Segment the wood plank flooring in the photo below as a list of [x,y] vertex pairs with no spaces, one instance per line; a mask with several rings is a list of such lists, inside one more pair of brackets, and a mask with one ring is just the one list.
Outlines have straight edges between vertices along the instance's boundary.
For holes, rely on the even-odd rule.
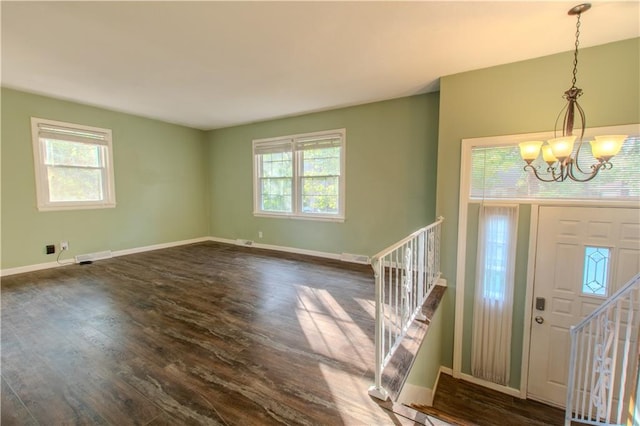
[[525,400],[507,395],[487,388],[454,378],[446,374],[441,374],[438,382],[437,389],[432,407],[415,405],[413,408],[457,425],[466,426],[493,426],[497,425],[512,426],[532,426],[555,425],[560,426],[564,424],[564,411],[532,400]]
[[374,294],[373,275],[370,267],[213,243],[201,243],[100,261],[90,265],[75,265],[2,278],[1,369],[1,425],[185,425],[258,425],[281,424],[320,425],[406,425],[415,423],[378,405],[366,392],[373,379]]

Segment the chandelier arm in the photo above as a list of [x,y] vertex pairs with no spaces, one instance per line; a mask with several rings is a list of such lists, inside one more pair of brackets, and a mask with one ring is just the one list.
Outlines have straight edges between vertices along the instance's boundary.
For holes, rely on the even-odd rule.
[[585,178],[580,178],[575,176],[572,170],[573,169],[569,169],[567,175],[571,180],[582,183],[587,182],[595,178],[602,167],[604,163],[599,163],[594,165],[590,167],[592,167],[592,172],[587,175],[586,173],[584,174],[588,176]]
[[553,167],[548,167],[547,172],[550,172],[552,177],[549,179],[542,177],[538,172],[538,167],[528,164],[524,166],[524,171],[531,170],[537,179],[544,182],[562,182],[564,179],[561,172],[558,176],[555,172]]
[[[576,152],[575,159],[575,163],[577,170],[581,173],[586,174],[590,174],[590,173],[583,171],[579,164],[579,156],[584,140],[584,136],[586,125],[586,117],[584,111],[577,101],[574,106],[576,106],[580,116],[582,124],[581,132],[578,140],[579,140],[578,146]],[[592,170],[594,166],[600,167],[598,163],[591,166]]]
[[568,169],[564,162],[559,162],[559,169],[557,175],[556,172],[556,168],[552,166],[548,167],[547,171],[550,172],[553,178],[553,181],[558,182],[562,182],[566,180],[567,176]]
[[[566,115],[565,111],[567,108],[569,104],[568,103],[563,106],[563,107],[558,114],[554,125],[554,138],[558,138],[557,131],[558,127],[558,123],[561,117],[563,117],[563,134],[566,127],[566,122],[565,124],[566,119]],[[561,135],[564,136],[564,135],[565,134]]]

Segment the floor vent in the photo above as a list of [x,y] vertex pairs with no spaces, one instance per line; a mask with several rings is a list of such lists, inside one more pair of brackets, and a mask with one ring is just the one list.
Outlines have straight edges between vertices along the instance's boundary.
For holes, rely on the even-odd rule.
[[243,246],[252,246],[254,243],[255,242],[251,240],[237,239],[236,238],[235,243],[236,245]]
[[100,260],[112,258],[112,252],[109,250],[105,251],[97,252],[93,253],[83,254],[75,256],[76,263],[91,261],[95,261]]

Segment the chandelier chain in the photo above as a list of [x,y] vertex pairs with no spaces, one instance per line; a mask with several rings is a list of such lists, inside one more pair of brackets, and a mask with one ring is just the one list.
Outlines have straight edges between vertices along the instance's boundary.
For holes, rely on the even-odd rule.
[[580,23],[581,13],[577,14],[576,30],[575,37],[576,37],[575,44],[574,59],[573,64],[573,68],[572,89],[576,88],[577,76],[578,54],[579,43],[580,29],[581,21]]

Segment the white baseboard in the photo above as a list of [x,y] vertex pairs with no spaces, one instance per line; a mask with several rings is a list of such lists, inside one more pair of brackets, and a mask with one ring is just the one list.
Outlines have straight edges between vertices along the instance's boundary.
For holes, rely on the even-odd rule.
[[416,404],[421,405],[432,406],[437,390],[439,381],[441,374],[445,374],[452,375],[452,372],[451,368],[440,366],[438,372],[435,382],[432,389],[407,383],[403,386],[400,396],[398,398],[398,402],[407,405]]
[[413,404],[420,405],[432,406],[434,394],[433,390],[428,388],[408,383],[405,383],[399,396],[397,402],[409,406]]
[[477,378],[471,375],[464,373],[460,373],[459,378],[468,382],[482,386],[505,394],[519,398],[523,398],[520,389],[517,389],[487,381],[482,379]]
[[158,244],[128,249],[113,251],[112,254],[113,257],[123,256],[138,253],[162,249],[191,244],[208,241],[212,240],[208,237],[201,237],[198,238]]
[[[149,251],[202,242],[211,240],[211,237],[202,237],[198,238],[152,245],[115,251],[111,252],[113,257],[122,256]],[[66,260],[61,263],[55,262],[49,262],[4,269],[0,270],[0,277],[41,270],[55,268],[75,264],[75,261]]]
[[[340,254],[297,248],[292,247],[258,243],[250,240],[241,240],[244,242],[241,246],[291,253],[336,260],[340,260],[344,262],[353,263],[364,264],[361,258],[365,257],[369,260],[369,257],[364,255],[356,255],[344,256]],[[237,240],[217,237],[210,237],[211,242],[212,241],[229,244],[238,245]]]
[[[164,243],[113,251],[111,256],[116,257],[179,246],[208,241],[212,241],[235,245],[237,244],[237,240],[215,237],[200,237],[200,238]],[[345,262],[352,262],[349,258],[345,258],[340,254],[317,251],[290,247],[256,243],[251,240],[251,244],[245,246],[277,251],[286,252],[331,259],[336,260],[341,260]],[[67,261],[67,263],[60,264],[56,262],[51,262],[36,264],[4,269],[0,270],[0,277],[58,267],[76,263]],[[362,263],[357,256],[352,263]]]
[[442,373],[452,376],[453,376],[453,369],[448,367],[442,366],[440,368],[439,374]]
[[65,266],[71,264],[75,264],[75,262],[60,264],[56,262],[47,262],[38,264],[28,265],[17,267],[4,269],[0,270],[0,276],[3,277],[18,274],[35,271],[60,267]]
[[447,367],[441,366],[440,366],[436,380],[433,387],[432,394],[432,398],[435,398],[439,382],[440,377],[442,374],[446,374],[452,376],[452,369]]
[[475,384],[497,391],[503,393],[522,399],[526,399],[526,393],[524,393],[519,389],[509,387],[497,384],[481,379],[475,377],[469,374],[465,373],[449,368],[441,367],[441,371],[451,375],[456,379],[460,379]]

